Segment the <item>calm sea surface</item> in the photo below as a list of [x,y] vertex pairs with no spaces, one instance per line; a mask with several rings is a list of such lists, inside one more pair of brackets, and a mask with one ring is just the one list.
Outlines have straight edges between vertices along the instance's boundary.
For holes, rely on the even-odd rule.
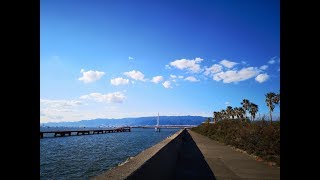
[[[58,137],[57,138],[51,137],[40,139],[40,179],[89,179],[89,177],[102,173],[104,171],[116,166],[125,161],[130,157],[132,157],[138,154],[142,151],[158,143],[177,132],[180,129],[161,129],[161,133],[157,132],[152,128],[132,128],[130,132],[99,134],[89,135]],[[48,130],[53,130],[53,128],[49,128]]]

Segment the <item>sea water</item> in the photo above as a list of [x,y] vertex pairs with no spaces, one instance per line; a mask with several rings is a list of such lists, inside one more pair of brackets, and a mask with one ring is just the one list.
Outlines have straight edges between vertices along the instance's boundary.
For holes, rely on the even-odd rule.
[[[82,135],[78,136],[76,135],[61,137],[53,137],[53,135],[45,135],[45,138],[40,139],[40,179],[88,179],[93,176],[97,175],[124,162],[129,158],[134,156],[146,149],[158,143],[177,132],[180,129],[172,128],[164,128],[159,132],[155,132],[154,128],[132,128],[131,132],[109,133],[104,134]],[[66,130],[67,128],[57,128]]]

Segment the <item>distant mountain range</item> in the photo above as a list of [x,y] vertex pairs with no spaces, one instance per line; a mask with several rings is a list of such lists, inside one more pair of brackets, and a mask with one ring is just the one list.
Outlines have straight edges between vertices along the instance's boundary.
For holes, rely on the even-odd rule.
[[[73,122],[56,122],[42,123],[39,125],[44,126],[62,126],[83,127],[94,127],[105,126],[109,127],[126,126],[151,126],[156,125],[157,118],[158,117],[155,116],[151,117],[145,117],[133,118],[111,119],[102,119],[84,120]],[[162,125],[198,125],[205,121],[208,117],[196,116],[160,116],[159,119],[160,119],[159,124]]]

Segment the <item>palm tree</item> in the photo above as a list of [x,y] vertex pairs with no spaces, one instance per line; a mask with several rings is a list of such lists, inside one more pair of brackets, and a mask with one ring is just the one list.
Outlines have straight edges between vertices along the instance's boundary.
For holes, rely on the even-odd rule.
[[213,114],[214,115],[213,118],[215,124],[218,120],[218,112],[214,111]]
[[237,119],[243,119],[245,112],[243,108],[241,107],[235,107],[234,110],[234,112],[237,117]]
[[278,105],[280,102],[280,93],[278,94],[276,94],[273,100],[273,104],[274,103]]
[[258,112],[258,105],[254,104],[255,103],[250,103],[249,113],[251,114],[252,121],[254,121],[256,113]]
[[242,99],[244,100],[241,102],[241,104],[245,112],[245,117],[246,115],[246,111],[249,110],[250,106],[250,101],[246,99]]
[[234,119],[236,115],[236,113],[234,109],[231,109],[231,115],[232,119]]
[[241,119],[243,119],[245,115],[246,112],[245,111],[242,107],[239,107],[239,114]]
[[240,119],[240,116],[239,109],[240,108],[236,107],[232,110],[234,110],[234,115],[238,118],[236,119]]
[[217,119],[216,117],[217,121],[219,120],[222,120],[222,113],[221,112],[217,112]]
[[274,109],[274,107],[275,107],[273,103],[276,101],[277,103],[277,100],[275,100],[276,94],[272,92],[268,92],[270,93],[265,94],[266,98],[265,103],[266,101],[268,108],[269,106],[270,119],[272,123],[272,113]]
[[225,110],[221,110],[221,117],[222,119],[226,119],[227,118],[227,114]]
[[232,107],[233,106],[227,106],[226,112],[227,114],[228,119],[230,119],[230,115],[231,116],[233,120],[234,118],[234,111]]
[[211,120],[211,118],[209,116],[206,121],[207,124],[209,124]]
[[273,102],[274,104],[279,106],[280,109],[280,92],[278,95],[277,93],[273,99]]

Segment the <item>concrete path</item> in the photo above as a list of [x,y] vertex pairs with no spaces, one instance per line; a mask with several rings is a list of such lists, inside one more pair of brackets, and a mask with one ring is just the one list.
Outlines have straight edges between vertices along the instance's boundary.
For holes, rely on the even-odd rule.
[[189,133],[204,157],[204,158],[211,169],[214,175],[217,180],[234,179],[247,179],[252,180],[256,179],[263,180],[271,180],[280,179],[280,168],[275,166],[269,166],[263,162],[258,162],[252,157],[246,154],[236,151],[230,147],[222,144],[207,137],[194,132],[190,130],[188,130]]
[[187,131],[183,131],[182,142],[176,161],[176,164],[174,172],[175,176],[171,179],[180,180],[213,180],[215,179],[214,175],[212,171],[201,152],[194,141],[193,140],[191,136]]

